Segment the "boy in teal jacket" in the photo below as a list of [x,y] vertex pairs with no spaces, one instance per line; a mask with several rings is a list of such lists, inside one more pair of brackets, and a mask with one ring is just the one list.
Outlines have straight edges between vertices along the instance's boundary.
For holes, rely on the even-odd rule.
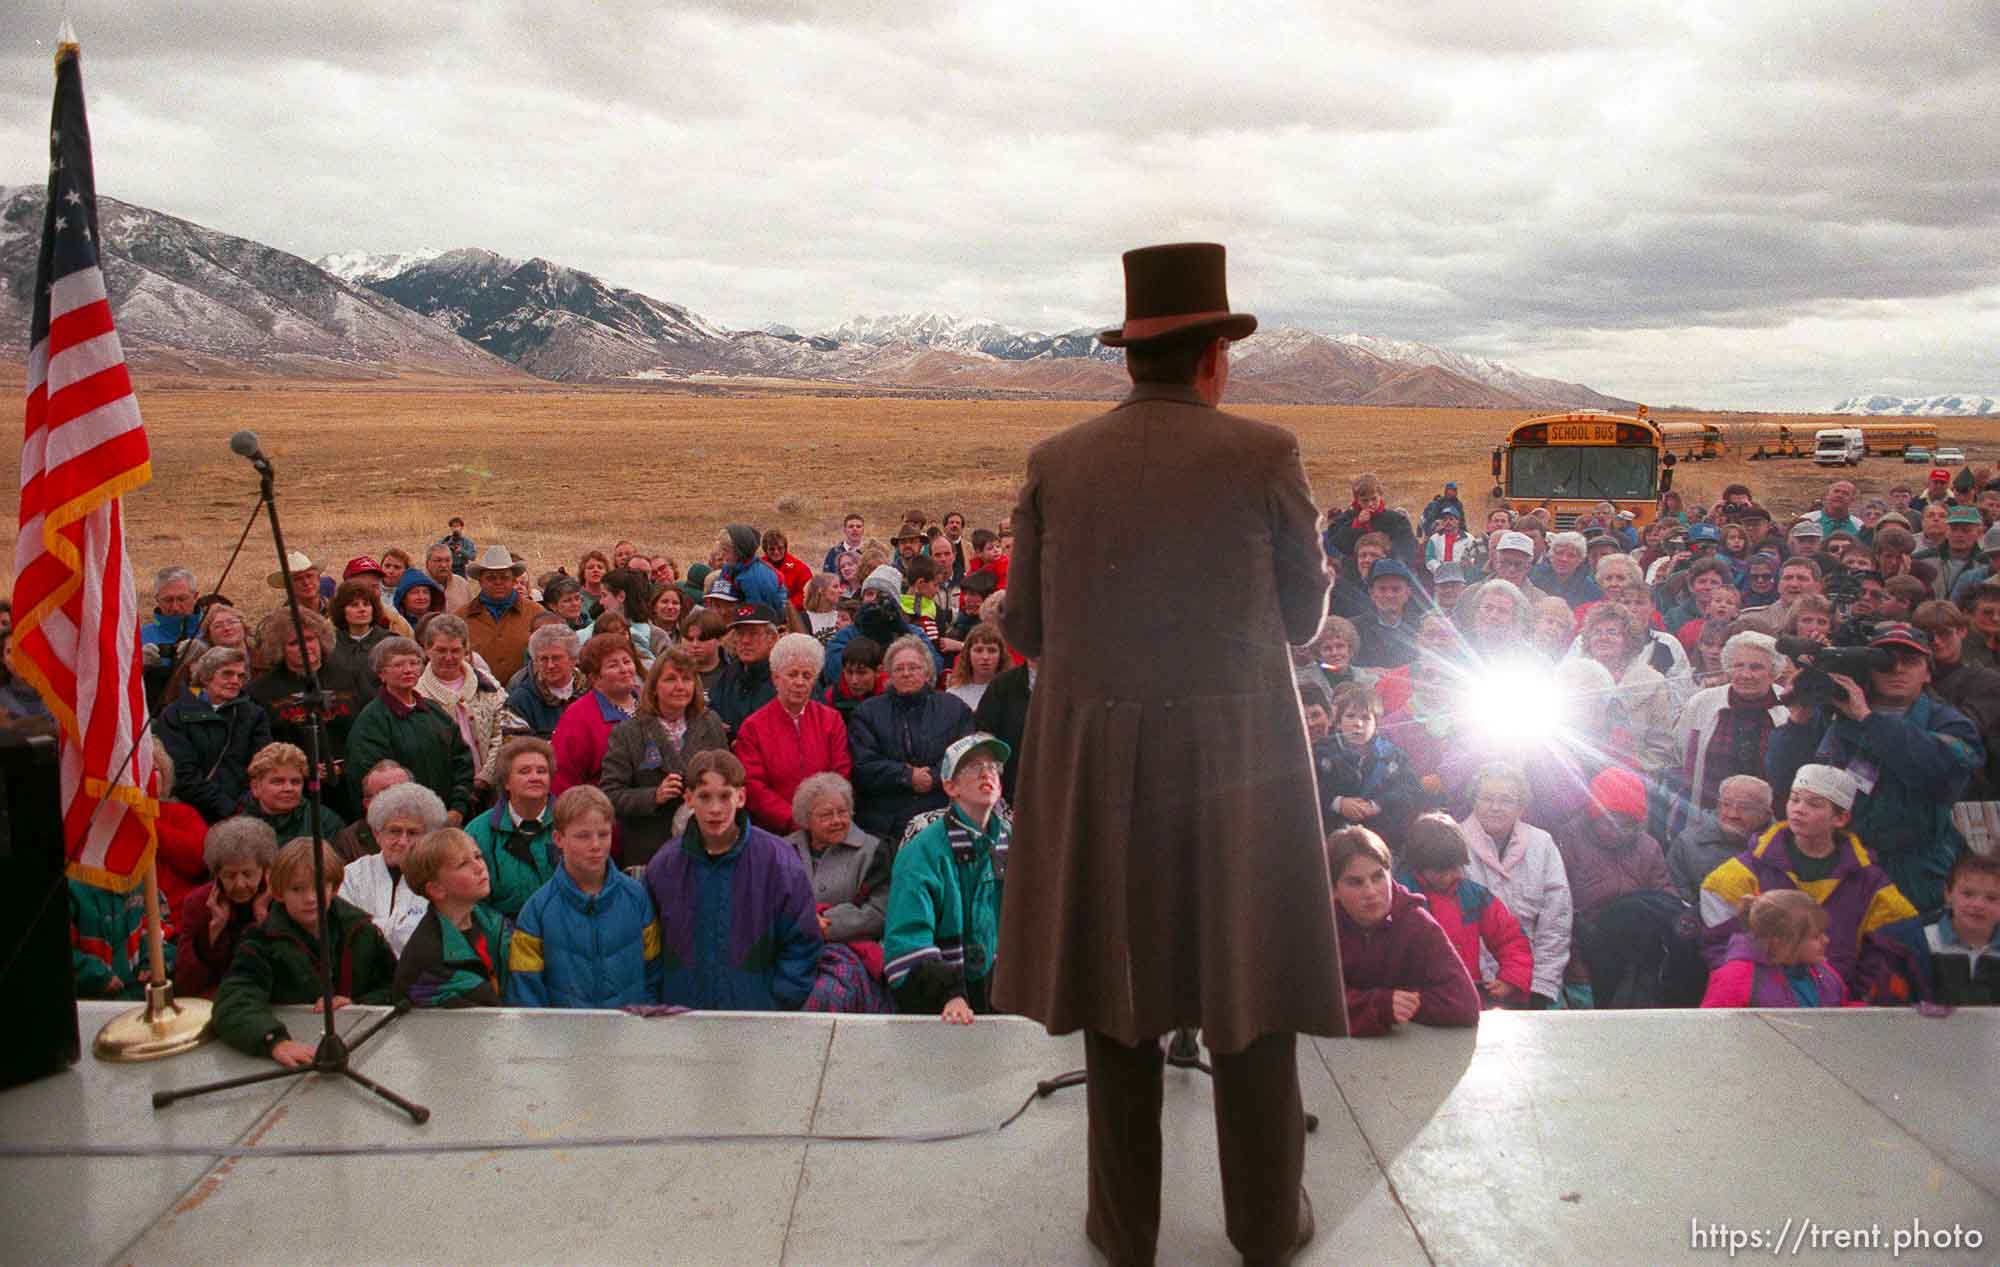
[[895,857],[883,945],[886,975],[900,1012],[934,1012],[948,1023],[970,1024],[976,1014],[991,1013],[990,982],[995,963],[1009,834],[1007,824],[995,811],[1001,795],[1001,770],[1012,751],[1006,743],[983,731],[955,740],[939,765],[944,789],[952,803],[944,813],[905,842]]
[[506,994],[511,927],[485,903],[491,889],[485,859],[476,842],[466,832],[447,827],[425,835],[406,853],[402,871],[412,890],[426,897],[429,907],[407,941],[395,975],[394,996],[418,1007],[501,1006]]

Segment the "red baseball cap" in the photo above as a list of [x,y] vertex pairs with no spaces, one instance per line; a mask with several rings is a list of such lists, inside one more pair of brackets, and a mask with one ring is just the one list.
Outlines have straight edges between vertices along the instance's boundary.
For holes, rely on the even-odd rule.
[[1928,479],[1931,481],[1940,481],[1949,482],[1952,477],[1950,472],[1946,469],[1942,468],[1933,468],[1930,473]]
[[348,580],[360,575],[371,574],[386,580],[386,571],[372,556],[357,556],[348,561],[343,571],[342,580]]

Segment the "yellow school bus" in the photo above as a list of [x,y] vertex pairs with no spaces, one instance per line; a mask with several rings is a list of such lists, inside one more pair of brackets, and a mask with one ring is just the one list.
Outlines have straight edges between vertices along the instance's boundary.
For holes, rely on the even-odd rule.
[[1682,461],[1714,460],[1722,455],[1724,440],[1721,427],[1715,424],[1697,421],[1655,421],[1655,425],[1668,451],[1673,453]]
[[1548,506],[1559,528],[1567,528],[1601,501],[1633,514],[1635,523],[1643,525],[1656,518],[1658,497],[1672,486],[1672,469],[1678,460],[1663,440],[1660,427],[1648,418],[1642,407],[1637,417],[1584,410],[1532,418],[1515,425],[1504,444],[1493,449],[1494,498],[1518,513]]

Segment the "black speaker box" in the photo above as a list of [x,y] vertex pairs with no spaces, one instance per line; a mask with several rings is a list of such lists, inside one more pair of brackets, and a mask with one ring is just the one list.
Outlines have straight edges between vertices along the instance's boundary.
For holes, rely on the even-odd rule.
[[0,1016],[17,1018],[7,1027],[18,1038],[0,1044],[0,1087],[6,1087],[70,1067],[81,1057],[70,953],[69,909],[61,819],[57,744],[43,735],[23,739],[0,728]]

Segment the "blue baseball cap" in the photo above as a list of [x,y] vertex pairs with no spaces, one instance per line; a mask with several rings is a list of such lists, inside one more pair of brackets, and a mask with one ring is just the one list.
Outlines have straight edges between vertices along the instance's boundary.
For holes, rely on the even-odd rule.
[[1375,562],[1370,571],[1367,582],[1370,587],[1383,578],[1400,578],[1414,590],[1418,584],[1417,579],[1410,569],[1399,560],[1392,558],[1384,558]]
[[1701,543],[1719,543],[1720,537],[1719,531],[1714,525],[1707,523],[1698,523],[1688,529],[1687,538],[1690,544]]

